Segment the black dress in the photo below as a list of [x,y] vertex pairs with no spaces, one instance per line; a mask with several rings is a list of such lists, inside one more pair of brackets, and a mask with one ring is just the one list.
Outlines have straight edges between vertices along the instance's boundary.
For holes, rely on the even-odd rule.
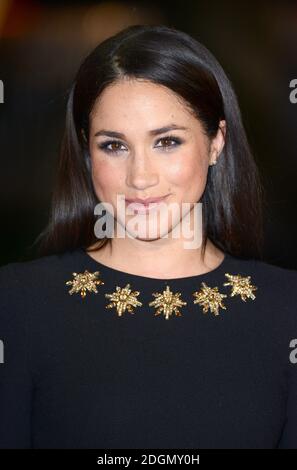
[[[39,258],[33,261],[10,263],[0,268],[0,336],[2,348],[2,362],[0,368],[0,448],[119,448],[123,449],[284,448],[297,448],[297,356],[294,346],[297,335],[297,271],[280,268],[260,261],[244,260],[227,255],[222,263],[213,271],[200,275],[166,280],[139,276],[114,269],[95,261],[82,248],[72,252]],[[81,275],[86,271],[89,282],[85,297],[82,290],[85,280]]]

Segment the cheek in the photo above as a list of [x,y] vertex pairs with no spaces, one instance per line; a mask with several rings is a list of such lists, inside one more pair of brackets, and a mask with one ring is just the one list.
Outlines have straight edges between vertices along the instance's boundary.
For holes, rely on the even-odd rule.
[[100,200],[109,200],[111,195],[115,193],[119,186],[120,176],[114,166],[109,164],[108,162],[102,161],[98,161],[92,162],[92,179],[94,187],[95,192],[97,196]]
[[171,184],[182,189],[192,190],[193,187],[195,187],[199,190],[200,187],[206,183],[208,167],[205,160],[199,156],[197,157],[189,157],[188,155],[184,155],[176,161],[171,165],[167,166],[166,171],[167,177]]

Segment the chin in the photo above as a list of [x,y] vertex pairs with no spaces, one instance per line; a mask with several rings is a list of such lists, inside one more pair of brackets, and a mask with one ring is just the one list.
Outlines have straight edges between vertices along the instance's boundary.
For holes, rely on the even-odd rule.
[[151,242],[156,241],[160,239],[160,237],[147,237],[138,236],[134,237],[134,238],[141,241]]
[[126,228],[126,232],[128,237],[130,238],[134,238],[140,240],[151,241],[155,241],[160,239],[169,238],[169,235],[171,230],[160,230],[160,228],[153,230],[149,234],[148,230],[143,229],[145,228],[140,228],[139,230],[135,231]]

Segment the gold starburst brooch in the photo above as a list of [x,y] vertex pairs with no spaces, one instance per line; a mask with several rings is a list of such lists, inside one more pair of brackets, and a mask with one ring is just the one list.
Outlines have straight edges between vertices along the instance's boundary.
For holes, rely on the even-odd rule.
[[251,276],[244,277],[240,275],[232,275],[228,273],[224,275],[230,280],[222,285],[226,286],[232,286],[232,291],[230,295],[232,297],[236,295],[240,295],[242,300],[246,301],[247,298],[251,298],[253,301],[255,298],[255,294],[254,296],[253,291],[257,290],[257,287],[251,284],[250,283]]
[[212,288],[207,286],[205,282],[201,282],[202,287],[199,291],[193,292],[193,296],[197,298],[193,301],[195,305],[197,303],[203,307],[203,313],[207,313],[209,309],[215,316],[219,315],[219,308],[226,309],[226,308],[222,301],[223,298],[227,297],[227,295],[219,293],[217,287]]
[[123,316],[122,315],[126,310],[132,314],[133,314],[133,307],[140,306],[143,304],[135,298],[141,293],[138,291],[134,291],[132,292],[130,288],[130,284],[128,284],[123,288],[118,287],[120,286],[116,286],[116,291],[110,294],[105,294],[105,297],[110,299],[112,301],[105,307],[108,308],[116,307],[117,312],[119,316]]
[[70,296],[74,293],[80,293],[82,298],[85,298],[87,291],[91,292],[98,293],[96,286],[98,285],[102,285],[105,283],[101,279],[97,279],[101,272],[98,271],[91,273],[86,270],[85,269],[84,273],[79,273],[73,272],[74,279],[66,282],[66,285],[71,285],[72,287],[69,292]]
[[[147,305],[157,308],[154,316],[164,314],[166,321],[174,314],[177,316],[182,316],[179,308],[188,304],[181,299],[181,292],[173,293],[168,284],[162,293],[156,292],[151,294],[156,298]],[[215,316],[219,315],[219,308],[227,310],[222,300],[228,296],[218,291],[218,287],[210,287],[202,281],[200,290],[191,294],[195,297],[194,304],[200,304],[203,308],[203,313],[212,312]],[[115,307],[119,317],[126,311],[134,313],[133,308],[143,304],[136,299],[140,293],[139,291],[132,291],[129,283],[123,288],[117,286],[115,291],[110,294],[105,294],[105,297],[110,299],[110,303],[106,307],[107,309]],[[81,273],[72,272],[74,278],[68,281],[64,284],[72,286],[69,292],[70,296],[74,293],[79,293],[84,300],[88,292],[98,293],[96,285],[104,285],[103,280],[99,279],[100,271],[92,272],[86,270]],[[233,275],[225,272],[225,276],[229,279],[222,286],[232,286],[230,297],[239,296],[245,303],[248,298],[253,300],[256,298],[253,292],[259,289],[250,282],[251,276]]]
[[154,316],[164,313],[165,319],[169,319],[169,318],[174,312],[177,317],[182,315],[178,308],[184,305],[187,305],[187,302],[185,302],[180,299],[181,293],[175,293],[171,292],[169,286],[167,285],[165,290],[161,293],[152,293],[152,295],[157,298],[148,305],[158,308]]

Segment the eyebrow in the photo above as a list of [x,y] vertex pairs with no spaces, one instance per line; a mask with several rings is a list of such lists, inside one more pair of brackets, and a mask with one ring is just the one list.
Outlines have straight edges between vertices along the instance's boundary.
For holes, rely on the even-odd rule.
[[[174,124],[170,124],[170,125],[155,129],[148,131],[149,135],[155,136],[172,130],[190,130],[186,127]],[[118,132],[103,129],[95,133],[95,137],[103,135],[111,137],[121,138],[125,138],[125,134]]]

